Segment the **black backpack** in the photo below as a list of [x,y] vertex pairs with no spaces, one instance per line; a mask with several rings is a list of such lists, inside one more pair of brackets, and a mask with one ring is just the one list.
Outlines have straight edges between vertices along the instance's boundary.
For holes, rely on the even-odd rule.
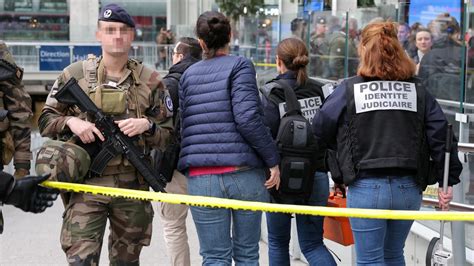
[[284,90],[286,105],[286,112],[281,119],[276,139],[276,141],[281,158],[280,169],[280,177],[281,181],[279,190],[272,189],[270,192],[275,202],[289,204],[305,204],[311,195],[313,189],[314,175],[316,171],[315,163],[317,147],[309,121],[302,115],[300,104],[293,89],[284,80],[275,80]]

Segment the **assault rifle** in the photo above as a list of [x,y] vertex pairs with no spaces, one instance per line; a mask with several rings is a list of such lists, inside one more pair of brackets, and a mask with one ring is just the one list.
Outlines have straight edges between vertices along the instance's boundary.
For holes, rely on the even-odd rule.
[[90,170],[93,175],[101,175],[109,161],[118,155],[123,154],[131,163],[150,185],[154,191],[166,192],[164,188],[166,184],[166,180],[152,170],[151,166],[147,163],[144,155],[134,144],[132,139],[121,132],[120,128],[116,125],[111,117],[106,115],[95,105],[78,84],[75,78],[71,78],[54,96],[60,103],[71,105],[76,105],[81,111],[91,114],[95,117],[95,125],[107,139],[102,143],[100,152],[95,157],[91,164]]

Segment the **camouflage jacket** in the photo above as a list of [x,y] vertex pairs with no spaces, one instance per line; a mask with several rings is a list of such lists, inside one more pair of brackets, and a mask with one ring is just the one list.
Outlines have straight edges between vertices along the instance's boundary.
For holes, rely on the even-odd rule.
[[[140,117],[147,118],[154,122],[157,126],[153,135],[142,134],[146,146],[160,149],[164,149],[172,128],[172,121],[173,109],[169,93],[162,83],[159,73],[141,64],[135,60],[129,59],[126,68],[125,73],[118,82],[116,86],[127,85],[128,90],[127,97],[128,108],[127,113],[123,114],[122,118],[127,118]],[[69,129],[66,125],[67,120],[73,117],[78,117],[84,120],[90,121],[90,117],[80,111],[77,107],[64,105],[60,103],[54,98],[54,94],[72,77],[76,79],[83,90],[87,93],[92,89],[89,78],[86,77],[86,61],[78,61],[65,68],[54,84],[48,96],[44,107],[38,121],[39,129],[42,136],[51,138],[64,140],[72,135]],[[94,58],[97,64],[96,75],[99,71],[101,58]]]
[[31,119],[32,115],[31,104],[31,99],[25,90],[21,79],[22,79],[23,70],[17,67],[9,50],[4,42],[0,41],[0,59],[5,61],[17,68],[16,77],[10,80],[0,82],[0,99],[1,103],[0,108],[3,108],[8,111],[8,119],[9,123],[8,130],[12,136],[14,148],[14,152],[13,156],[15,169],[30,169],[30,161],[32,157],[30,149],[31,141]]
[[329,55],[328,67],[329,73],[326,73],[324,77],[330,79],[336,80],[344,77],[345,57],[348,57],[348,77],[355,75],[357,70],[358,64],[358,57],[357,48],[354,41],[348,37],[348,52],[346,55],[346,34],[343,32],[334,32],[326,36],[327,41],[328,45],[328,57]]

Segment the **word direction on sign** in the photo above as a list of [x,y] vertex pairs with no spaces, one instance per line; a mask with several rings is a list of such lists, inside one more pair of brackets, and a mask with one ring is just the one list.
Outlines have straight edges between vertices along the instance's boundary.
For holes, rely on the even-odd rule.
[[68,46],[57,46],[41,46],[39,51],[40,71],[61,71],[70,64],[70,50]]
[[402,110],[414,112],[417,112],[417,96],[415,84],[410,82],[390,81],[370,81],[372,82],[359,83],[354,85],[354,97],[356,109],[356,113],[361,113],[382,110]]

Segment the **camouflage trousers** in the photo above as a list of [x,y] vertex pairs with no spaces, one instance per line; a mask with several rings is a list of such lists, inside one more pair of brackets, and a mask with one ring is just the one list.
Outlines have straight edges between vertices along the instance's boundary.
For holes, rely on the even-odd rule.
[[[63,222],[60,239],[62,247],[66,254],[68,263],[72,265],[98,265],[106,225],[108,217],[110,224],[110,232],[108,244],[110,265],[139,265],[139,257],[142,247],[150,245],[152,229],[153,210],[150,202],[119,198],[113,198],[105,196],[76,193],[72,193],[63,198],[69,199],[63,217]],[[147,190],[148,186],[140,185],[134,171],[127,174],[123,173],[87,179],[85,184],[113,187]]]

